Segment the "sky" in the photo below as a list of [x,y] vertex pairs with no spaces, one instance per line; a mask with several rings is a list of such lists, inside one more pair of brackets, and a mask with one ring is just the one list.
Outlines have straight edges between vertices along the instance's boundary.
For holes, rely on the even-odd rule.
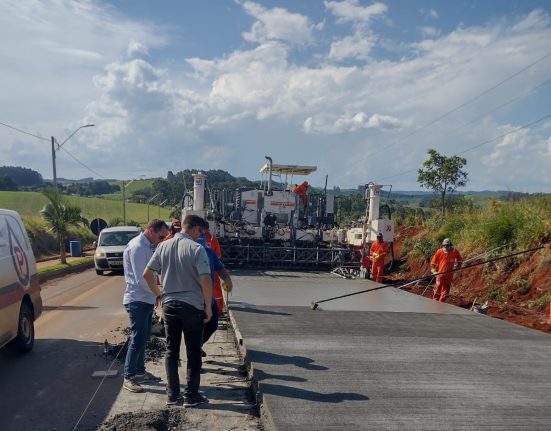
[[362,0],[157,0],[70,1],[66,0],[1,0],[0,11],[0,164],[29,167],[52,179],[51,135],[61,143],[82,125],[96,124],[75,133],[56,154],[58,178],[126,179],[165,177],[168,171],[221,169],[256,180],[267,155],[277,164],[315,165],[318,170],[305,179],[315,186],[329,185],[350,188],[370,182],[389,185],[395,190],[419,190],[417,172],[431,147],[447,156],[466,157],[469,181],[464,190],[507,190],[551,193],[551,3],[547,0],[393,0],[377,2]]

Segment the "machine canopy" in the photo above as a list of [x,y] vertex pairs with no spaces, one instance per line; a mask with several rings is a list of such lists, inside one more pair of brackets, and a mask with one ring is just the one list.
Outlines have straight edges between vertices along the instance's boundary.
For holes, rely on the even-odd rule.
[[[317,166],[308,166],[292,165],[272,164],[272,174],[299,175],[308,175],[313,172],[317,170]],[[267,163],[260,169],[260,173],[269,173],[269,164]]]

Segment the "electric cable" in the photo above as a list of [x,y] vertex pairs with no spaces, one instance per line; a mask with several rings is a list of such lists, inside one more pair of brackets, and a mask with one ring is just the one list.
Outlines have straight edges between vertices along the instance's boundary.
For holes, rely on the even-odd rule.
[[458,111],[466,106],[482,97],[528,70],[541,62],[551,56],[551,50],[545,54],[526,66],[492,86],[488,88],[480,93],[461,103],[457,106],[442,114],[436,118],[416,128],[411,132],[390,143],[383,148],[372,152],[365,155],[362,159],[358,159],[352,166],[356,166],[360,163],[362,163],[368,158],[388,150],[389,147],[392,147],[412,136],[421,130],[433,125],[453,113]]
[[[543,121],[551,118],[551,113],[546,115],[536,120],[521,126],[515,128],[505,133],[490,139],[482,142],[466,149],[462,151],[455,153],[454,156],[468,152],[503,138],[511,134],[530,127]],[[419,168],[413,168],[396,174],[379,178],[378,182],[392,178],[404,175],[408,173],[415,172]]]
[[59,147],[61,150],[65,152],[78,163],[82,166],[87,169],[91,172],[95,174],[97,176],[105,180],[106,178],[102,175],[97,172],[82,162],[78,159],[71,153],[66,149],[62,147]]
[[50,139],[39,136],[22,130],[8,124],[1,122],[0,121],[0,125],[4,126],[8,128],[12,129],[27,135],[37,138],[41,140],[50,141]]
[[118,358],[121,352],[128,342],[128,337],[125,342],[119,349],[116,355],[99,384],[79,418],[73,429],[73,431],[77,429],[79,425],[92,403],[104,382],[107,376],[111,370],[115,362]]

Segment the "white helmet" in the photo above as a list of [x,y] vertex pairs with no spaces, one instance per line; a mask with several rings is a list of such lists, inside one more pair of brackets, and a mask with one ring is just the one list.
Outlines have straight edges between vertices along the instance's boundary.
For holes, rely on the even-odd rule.
[[450,239],[449,238],[445,238],[442,242],[442,246],[451,247],[452,245],[452,243]]

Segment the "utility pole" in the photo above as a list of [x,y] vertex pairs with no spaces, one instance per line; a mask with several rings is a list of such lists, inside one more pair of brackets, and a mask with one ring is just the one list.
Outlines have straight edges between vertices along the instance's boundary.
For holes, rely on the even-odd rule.
[[56,169],[55,140],[54,136],[52,136],[51,139],[52,162],[53,164],[53,182],[54,192],[57,197],[57,182]]
[[56,158],[55,151],[58,150],[82,128],[93,127],[96,125],[92,124],[86,124],[78,128],[72,133],[60,144],[59,143],[56,150],[56,146],[55,148],[56,142],[55,137],[51,136],[52,163],[53,165],[53,183],[55,196],[57,197],[57,185],[56,162]]

